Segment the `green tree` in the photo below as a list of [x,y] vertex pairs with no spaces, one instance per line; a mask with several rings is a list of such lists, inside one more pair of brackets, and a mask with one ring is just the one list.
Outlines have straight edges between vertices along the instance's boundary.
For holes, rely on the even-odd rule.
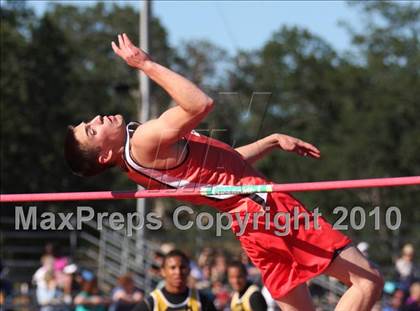
[[[418,121],[420,114],[418,99],[420,95],[420,79],[419,75],[420,53],[420,5],[415,2],[404,3],[386,2],[355,3],[354,5],[366,16],[363,34],[353,30],[353,41],[358,49],[363,69],[359,70],[363,73],[362,79],[350,79],[354,85],[360,85],[357,97],[358,101],[353,101],[351,118],[343,118],[343,128],[347,131],[354,130],[354,138],[347,137],[345,150],[349,161],[355,164],[363,163],[364,174],[371,176],[399,176],[420,175],[419,159],[420,145],[420,125]],[[413,207],[420,198],[418,189],[410,187],[394,189],[375,189],[359,192],[362,200],[368,199],[375,205],[395,205],[400,208],[403,216],[401,229],[396,234],[387,230],[379,230],[379,236],[384,253],[397,252],[399,244],[407,240],[420,245],[418,224],[420,220],[420,212]],[[348,62],[354,63],[348,56]],[[348,167],[349,171],[355,167]]]
[[1,15],[1,25],[0,29],[1,45],[1,73],[0,78],[1,94],[0,93],[1,116],[1,192],[19,192],[19,180],[24,179],[24,170],[20,170],[19,166],[19,162],[26,157],[21,152],[20,140],[22,136],[19,126],[26,128],[25,109],[28,98],[28,94],[25,69],[27,64],[26,53],[28,41],[25,35],[25,30],[28,26],[28,20],[32,20],[33,13],[20,4],[7,2],[2,6]]

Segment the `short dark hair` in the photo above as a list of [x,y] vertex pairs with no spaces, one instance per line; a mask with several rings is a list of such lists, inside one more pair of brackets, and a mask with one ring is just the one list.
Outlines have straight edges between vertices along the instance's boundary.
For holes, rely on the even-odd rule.
[[164,256],[161,267],[164,268],[167,260],[170,258],[176,257],[180,257],[189,267],[190,261],[190,260],[186,254],[180,250],[176,249],[172,250],[166,254]]
[[227,267],[227,271],[230,268],[237,268],[241,270],[244,274],[246,277],[248,273],[247,272],[246,266],[241,262],[239,261],[233,261],[229,263]]
[[92,176],[96,175],[101,173],[112,165],[107,164],[105,165],[98,162],[98,157],[100,150],[99,148],[92,148],[88,149],[79,142],[76,138],[74,128],[73,126],[68,126],[65,139],[64,152],[65,157],[68,164],[71,170],[77,175],[85,177]]

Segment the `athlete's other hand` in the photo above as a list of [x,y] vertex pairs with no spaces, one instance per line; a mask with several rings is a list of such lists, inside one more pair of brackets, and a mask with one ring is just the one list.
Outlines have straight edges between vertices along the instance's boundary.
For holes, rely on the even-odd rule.
[[118,35],[118,46],[113,40],[111,44],[113,49],[115,53],[123,59],[128,65],[137,69],[143,69],[146,62],[150,59],[149,55],[142,50],[137,47],[133,44],[125,33]]
[[314,146],[308,143],[296,138],[289,136],[281,134],[278,134],[277,138],[279,147],[285,151],[298,153],[296,154],[303,156],[308,156],[314,158],[320,158],[321,155],[319,150]]

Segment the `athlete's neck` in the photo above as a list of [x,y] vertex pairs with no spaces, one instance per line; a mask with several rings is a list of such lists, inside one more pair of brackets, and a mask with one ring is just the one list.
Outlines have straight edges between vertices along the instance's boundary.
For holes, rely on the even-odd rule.
[[188,287],[185,285],[179,287],[168,285],[170,284],[165,284],[165,289],[168,293],[173,294],[182,294],[188,291]]

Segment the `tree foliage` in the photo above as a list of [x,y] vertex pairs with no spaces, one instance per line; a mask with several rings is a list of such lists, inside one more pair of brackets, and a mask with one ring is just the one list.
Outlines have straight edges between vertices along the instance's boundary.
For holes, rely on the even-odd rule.
[[[237,69],[230,73],[231,86],[249,94],[265,90],[271,93],[268,110],[262,104],[244,124],[243,133],[254,133],[263,124],[262,134],[280,131],[311,141],[320,147],[323,157],[318,161],[297,158],[291,155],[275,153],[260,163],[260,168],[268,175],[277,181],[308,181],[420,175],[419,164],[420,141],[419,128],[420,106],[418,102],[420,89],[419,72],[419,5],[387,2],[366,2],[356,4],[365,15],[363,33],[352,32],[355,52],[338,54],[322,39],[303,29],[283,27],[272,36],[261,48],[246,55],[237,55]],[[299,194],[300,198],[311,208],[320,206],[323,214],[328,216],[335,206],[342,205],[349,208],[360,205],[368,212],[376,206],[382,206],[382,225],[379,232],[374,231],[372,223],[368,223],[365,230],[349,232],[353,237],[378,242],[383,254],[396,253],[399,243],[409,240],[419,243],[414,237],[419,236],[418,225],[420,214],[414,207],[419,197],[418,188],[399,188],[395,189],[379,189]],[[384,227],[385,209],[394,205],[400,208],[402,215],[402,226],[397,234]]]
[[[23,3],[8,2],[2,5],[1,36],[2,40],[1,67],[1,128],[2,144],[1,189],[2,193],[70,191],[135,188],[124,177],[112,171],[90,179],[85,179],[72,175],[64,161],[63,152],[63,143],[66,126],[88,120],[98,114],[122,113],[129,120],[135,119],[139,98],[137,74],[114,56],[110,43],[118,33],[127,32],[133,39],[138,37],[138,14],[131,5],[123,7],[99,3],[86,9],[70,5],[54,5],[39,18]],[[157,19],[152,22],[152,31],[157,39],[152,42],[151,50],[155,49],[154,58],[167,65],[171,58],[165,31]],[[159,110],[169,101],[167,95],[155,86],[152,95],[152,101]],[[128,202],[120,202],[118,207],[108,202],[95,205],[107,208],[120,208],[126,206]]]

